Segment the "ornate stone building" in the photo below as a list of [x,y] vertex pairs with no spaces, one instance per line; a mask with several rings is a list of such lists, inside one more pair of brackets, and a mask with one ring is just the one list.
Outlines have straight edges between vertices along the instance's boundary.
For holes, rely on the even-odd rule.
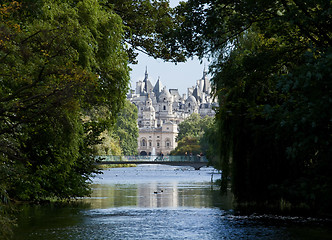
[[203,77],[196,82],[196,86],[188,88],[188,93],[181,96],[177,89],[166,89],[159,78],[154,86],[153,86],[148,77],[148,73],[146,69],[144,80],[136,82],[136,90],[131,90],[127,97],[131,102],[137,106],[138,110],[138,119],[137,121],[139,129],[138,148],[140,155],[162,154],[166,155],[177,147],[176,139],[178,131],[176,126],[193,113],[197,113],[203,116],[207,115],[212,116],[215,114],[213,107],[217,105],[217,101],[215,101],[211,95],[211,86],[205,70],[203,72]]

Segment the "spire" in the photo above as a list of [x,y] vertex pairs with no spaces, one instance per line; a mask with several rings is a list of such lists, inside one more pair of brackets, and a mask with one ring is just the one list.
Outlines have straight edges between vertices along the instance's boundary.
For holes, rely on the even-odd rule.
[[158,79],[153,89],[153,91],[155,94],[157,98],[158,98],[163,89],[164,86],[163,85],[160,79],[160,77],[158,77]]
[[148,78],[148,75],[147,66],[146,67],[145,76],[145,80],[149,79]]
[[143,81],[144,83],[144,89],[143,89],[146,93],[150,93],[151,90],[152,92],[153,87],[151,83],[148,78],[148,74],[147,67],[146,65],[145,77]]
[[147,84],[148,80],[148,76],[147,67],[146,65],[145,76],[145,77],[143,81],[145,84],[144,83],[144,88],[145,92],[148,92],[148,85],[147,87],[148,83]]
[[207,93],[208,94],[210,93],[211,89],[210,81],[209,80],[207,76],[208,73],[206,69],[206,65],[204,65],[203,76],[202,80],[204,81],[203,92]]
[[206,65],[207,64],[204,64],[203,75],[203,80],[207,74]]

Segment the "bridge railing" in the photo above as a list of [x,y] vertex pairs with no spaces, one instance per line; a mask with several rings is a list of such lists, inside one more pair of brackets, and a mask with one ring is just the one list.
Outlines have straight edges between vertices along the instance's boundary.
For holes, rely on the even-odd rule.
[[167,161],[178,162],[208,162],[208,160],[205,156],[193,155],[192,156],[188,155],[167,156],[119,156],[109,155],[106,155],[102,156],[96,156],[96,161],[101,162],[105,161],[110,162],[112,161],[117,162],[123,161],[124,162],[129,161],[133,162],[134,161],[150,161],[159,162],[157,161],[163,162]]

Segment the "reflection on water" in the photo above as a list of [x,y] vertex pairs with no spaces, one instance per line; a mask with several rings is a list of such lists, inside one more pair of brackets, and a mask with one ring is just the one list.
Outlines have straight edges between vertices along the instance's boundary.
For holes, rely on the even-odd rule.
[[[147,208],[159,208],[164,207],[168,208],[189,207],[213,207],[217,205],[216,200],[221,200],[218,193],[219,187],[210,181],[213,174],[214,179],[221,177],[214,168],[203,168],[199,172],[191,168],[166,166],[160,165],[142,165],[135,168],[119,168],[106,170],[102,176],[95,180],[92,197],[84,201],[91,203],[91,208],[108,208],[126,206],[131,206]],[[230,195],[223,199],[223,209],[231,209],[232,200]]]
[[211,168],[202,168],[199,172],[189,168],[152,165],[144,165],[133,168],[122,168],[105,170],[104,174],[95,179],[93,186],[93,194],[91,198],[82,199],[78,203],[71,205],[35,206],[24,206],[19,217],[19,227],[15,230],[15,240],[45,240],[64,239],[68,240],[91,239],[201,239],[211,240],[218,239],[290,239],[332,239],[328,222],[314,219],[293,218],[270,216],[235,216],[232,210],[232,200],[231,195],[221,197],[217,186],[211,182],[211,177],[214,172],[214,180],[221,177]]
[[[210,207],[214,206],[213,197],[213,193],[215,186],[208,186],[197,183],[193,183],[189,188],[187,185],[182,185],[176,182],[167,183],[154,183],[127,184],[119,185],[121,184],[111,185],[103,185],[101,184],[95,185],[94,192],[91,198],[84,201],[91,203],[91,208],[108,208],[126,206],[132,206],[146,208],[164,208],[193,207]],[[230,205],[231,201],[228,202]]]

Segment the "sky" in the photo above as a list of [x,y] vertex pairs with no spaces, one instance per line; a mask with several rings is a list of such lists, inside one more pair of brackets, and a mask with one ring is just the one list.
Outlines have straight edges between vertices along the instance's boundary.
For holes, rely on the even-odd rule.
[[[202,78],[203,74],[204,66],[208,67],[208,63],[204,61],[201,65],[200,62],[197,58],[192,59],[188,59],[185,63],[178,63],[178,64],[166,62],[160,59],[155,59],[146,55],[140,52],[137,59],[139,64],[131,64],[130,66],[132,70],[130,75],[131,79],[131,89],[135,89],[137,81],[144,79],[145,73],[145,69],[147,68],[149,79],[154,86],[159,76],[163,85],[167,87],[167,89],[179,89],[179,94],[187,93],[187,88],[191,87],[196,85],[196,81]],[[170,6],[174,7],[178,4],[179,0],[170,0]]]

